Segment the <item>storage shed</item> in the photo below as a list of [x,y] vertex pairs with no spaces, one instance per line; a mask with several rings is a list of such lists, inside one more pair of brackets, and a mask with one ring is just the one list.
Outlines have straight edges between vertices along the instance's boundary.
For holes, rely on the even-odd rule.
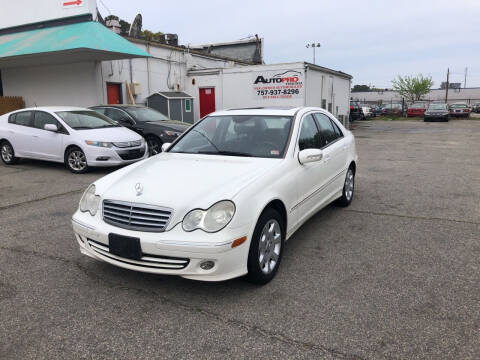
[[147,106],[148,106],[160,112],[171,119],[189,123],[194,123],[193,104],[193,97],[183,92],[163,91],[165,92],[157,92],[151,95],[147,99]]

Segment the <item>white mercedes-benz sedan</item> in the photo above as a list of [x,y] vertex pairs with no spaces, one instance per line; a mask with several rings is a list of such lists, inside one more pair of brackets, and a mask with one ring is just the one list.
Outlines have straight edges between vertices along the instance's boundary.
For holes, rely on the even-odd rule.
[[89,167],[102,166],[114,166],[132,163],[147,157],[148,153],[144,139],[137,133],[120,125],[115,121],[90,109],[71,107],[35,107],[16,111],[0,116],[0,156],[3,162],[8,165],[15,164],[19,158],[28,158],[65,163],[68,169],[74,173],[82,173],[87,171]]
[[72,218],[73,229],[82,253],[120,267],[149,273],[178,275],[189,279],[219,281],[245,275],[253,282],[262,284],[272,280],[280,266],[285,242],[300,226],[320,209],[334,201],[343,206],[350,205],[354,192],[354,180],[357,167],[357,155],[354,137],[333,115],[318,107],[281,109],[267,108],[228,110],[210,114],[194,125],[172,144],[164,144],[163,153],[109,174],[89,186],[80,200],[79,208]]

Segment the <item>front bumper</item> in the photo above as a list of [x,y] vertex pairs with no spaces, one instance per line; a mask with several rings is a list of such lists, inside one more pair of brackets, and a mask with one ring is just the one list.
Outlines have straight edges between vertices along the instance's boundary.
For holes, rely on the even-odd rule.
[[450,116],[449,114],[445,115],[439,115],[433,114],[435,115],[424,115],[424,121],[434,121],[438,120],[442,121],[446,121],[448,120]]
[[116,147],[106,148],[94,146],[86,146],[84,150],[87,160],[88,165],[94,167],[103,167],[130,164],[144,159],[148,157],[148,152],[147,148],[144,144],[143,146],[128,148],[118,148]]
[[[253,231],[250,226],[233,229],[226,228],[217,233],[209,234],[199,230],[188,232],[183,231],[180,223],[168,231],[160,233],[134,231],[120,228],[105,223],[101,218],[101,211],[93,217],[88,213],[77,211],[72,218],[72,224],[76,239],[82,253],[96,259],[130,270],[158,274],[176,275],[195,280],[216,281],[222,281],[241,276],[247,274],[247,264],[250,236]],[[142,259],[138,261],[119,257],[109,252],[109,241],[107,236],[111,233],[139,238],[142,252]],[[199,266],[205,260],[213,261],[215,265],[211,270],[205,270]],[[247,235],[247,241],[235,248],[231,247],[233,241]]]

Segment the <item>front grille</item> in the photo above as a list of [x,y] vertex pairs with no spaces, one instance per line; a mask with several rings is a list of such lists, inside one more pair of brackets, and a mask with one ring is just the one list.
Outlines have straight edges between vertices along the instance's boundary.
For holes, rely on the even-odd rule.
[[119,201],[109,200],[103,200],[103,218],[105,222],[115,226],[127,229],[150,232],[163,232],[167,226],[172,214],[172,209],[156,206]]
[[145,147],[141,147],[143,148],[137,149],[127,150],[117,151],[118,155],[124,160],[131,160],[138,159],[144,156],[145,152]]
[[141,145],[142,144],[142,140],[138,140],[136,141],[118,142],[113,143],[115,147],[122,148],[137,147]]
[[146,268],[168,269],[173,270],[179,270],[183,269],[188,266],[190,260],[187,258],[180,258],[163,256],[147,254],[142,253],[142,257],[139,261],[123,258],[113,254],[109,253],[109,246],[106,244],[100,243],[91,239],[87,239],[89,245],[92,250],[99,254],[114,260],[125,263],[130,265],[139,266]]

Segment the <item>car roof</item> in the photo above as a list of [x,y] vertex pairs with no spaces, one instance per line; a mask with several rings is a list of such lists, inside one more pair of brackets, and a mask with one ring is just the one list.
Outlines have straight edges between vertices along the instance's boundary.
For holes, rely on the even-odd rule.
[[15,110],[18,111],[47,111],[51,112],[68,111],[91,111],[91,109],[81,107],[67,106],[41,106],[37,107],[33,107]]
[[91,107],[91,108],[98,107],[112,107],[117,108],[134,107],[142,108],[146,107],[145,105],[131,104],[99,104],[101,105],[96,105]]
[[[310,109],[303,107],[256,107],[252,108],[229,109],[218,111],[209,115],[214,116],[220,116],[243,115],[263,115],[290,116],[294,116],[299,110],[306,109]],[[321,110],[323,109],[317,108],[310,108],[315,109]]]

